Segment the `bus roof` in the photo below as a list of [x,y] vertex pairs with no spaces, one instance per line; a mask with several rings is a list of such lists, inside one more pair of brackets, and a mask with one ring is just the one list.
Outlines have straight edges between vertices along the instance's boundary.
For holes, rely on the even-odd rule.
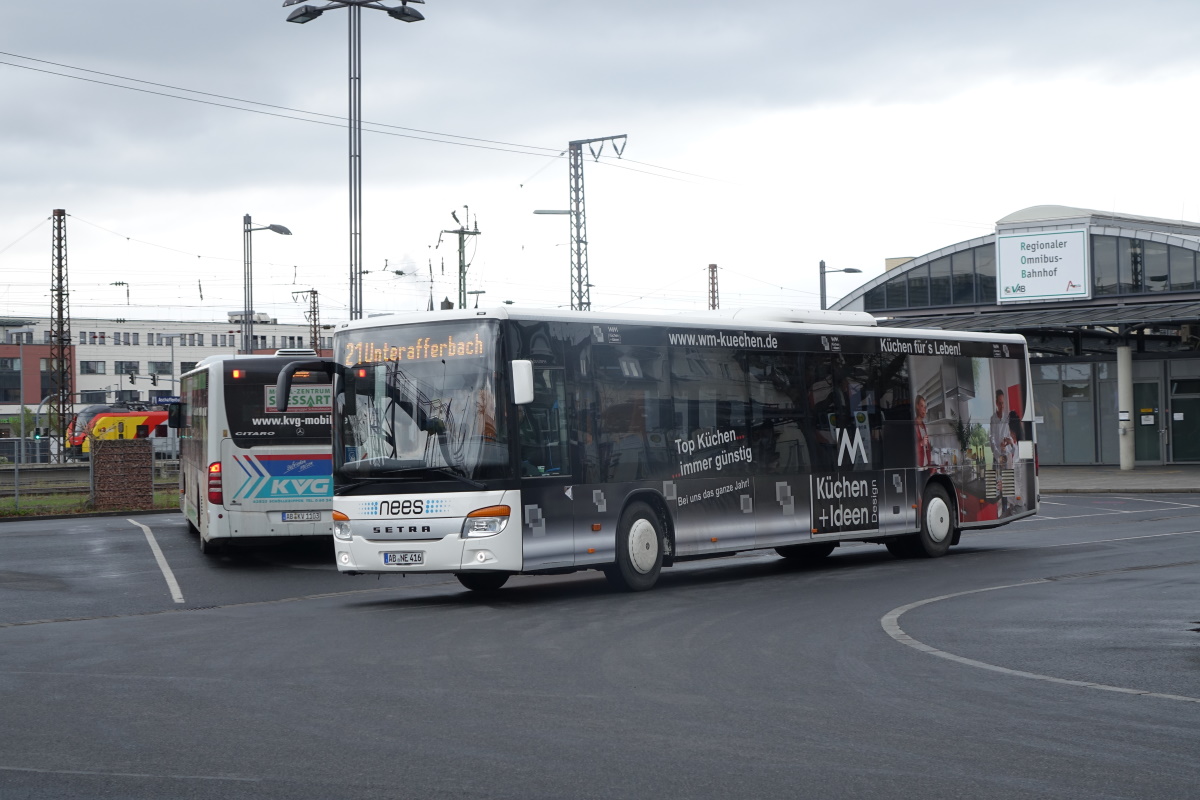
[[288,358],[302,358],[311,357],[320,358],[319,354],[311,349],[281,349],[272,354],[220,354],[209,356],[200,361],[189,373],[204,369],[211,365],[222,363],[226,361],[251,359],[266,360]]
[[[402,324],[475,319],[505,319],[599,324],[654,325],[688,328],[740,327],[773,331],[802,331],[810,333],[853,334],[902,338],[929,336],[937,328],[879,328],[874,317],[866,312],[825,311],[813,309],[760,308],[649,314],[624,312],[570,311],[555,309],[538,309],[503,306],[498,308],[460,309],[375,314],[369,317],[341,324],[337,330],[346,331]],[[956,330],[942,332],[950,339],[1024,343],[1024,337],[1017,334],[966,332]]]

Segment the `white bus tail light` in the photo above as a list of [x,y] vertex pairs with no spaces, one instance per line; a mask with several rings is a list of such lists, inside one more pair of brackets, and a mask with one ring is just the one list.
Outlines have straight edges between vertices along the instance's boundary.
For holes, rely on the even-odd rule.
[[[352,537],[351,528],[348,516],[340,511],[333,511],[332,515],[334,522],[334,534],[337,539],[349,541]],[[347,560],[342,563],[348,563]],[[348,558],[348,554],[344,554]]]
[[504,530],[508,522],[512,510],[506,504],[481,508],[469,513],[464,521],[461,535],[465,538],[491,536],[499,533]]
[[220,462],[214,462],[208,466],[208,502],[217,505],[223,505],[222,467]]

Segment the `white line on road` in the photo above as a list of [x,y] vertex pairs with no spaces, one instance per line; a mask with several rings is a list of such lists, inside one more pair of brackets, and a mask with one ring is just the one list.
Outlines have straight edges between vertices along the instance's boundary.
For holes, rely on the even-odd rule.
[[1051,579],[1037,579],[1019,583],[967,591],[930,598],[893,609],[881,619],[881,625],[889,636],[899,642],[922,652],[968,666],[1008,675],[1058,684],[1075,686],[1113,692],[1195,703],[1200,703],[1200,698],[1160,693],[1114,686],[1085,681],[1072,680],[1007,668],[959,656],[930,646],[907,635],[897,623],[900,616],[913,609],[940,601],[979,593],[1051,583]]
[[7,766],[0,766],[0,771],[33,773],[42,774],[73,775],[99,776],[106,777],[120,777],[180,780],[202,780],[248,782],[262,782],[257,778],[244,778],[224,776],[189,775],[179,775],[140,773],[104,772],[98,771],[30,768]]
[[155,538],[150,528],[131,519],[126,520],[132,524],[142,529],[171,592],[175,603],[185,603],[180,587]]

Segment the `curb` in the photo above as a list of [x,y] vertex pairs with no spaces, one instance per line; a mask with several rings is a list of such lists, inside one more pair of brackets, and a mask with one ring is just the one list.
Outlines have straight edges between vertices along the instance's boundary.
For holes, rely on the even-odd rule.
[[177,508],[171,509],[134,510],[118,511],[90,512],[73,514],[6,516],[0,518],[0,524],[15,522],[43,521],[100,517],[112,517],[172,514],[182,514],[181,510]]

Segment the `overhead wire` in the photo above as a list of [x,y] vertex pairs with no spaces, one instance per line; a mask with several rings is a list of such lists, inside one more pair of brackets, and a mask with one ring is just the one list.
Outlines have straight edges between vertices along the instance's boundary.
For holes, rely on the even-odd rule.
[[[30,57],[0,50],[0,55],[58,67],[176,91],[299,114],[336,120],[340,122],[326,122],[321,119],[310,119],[192,97],[188,97],[132,86],[4,61],[0,64],[31,71],[173,99],[296,121],[341,128],[345,128],[340,116],[271,104],[148,81]],[[444,133],[383,123],[363,121],[363,125],[391,130],[363,129],[369,132],[409,139],[524,155],[544,156],[546,152],[554,153],[560,149]],[[670,180],[683,180],[670,176],[626,166],[616,162],[626,159],[605,157],[601,164]],[[651,168],[711,180],[715,179],[647,163],[629,161]],[[563,158],[563,151],[550,158]],[[392,131],[412,131],[413,133],[396,133]],[[457,138],[463,141],[446,141]],[[418,137],[415,133],[427,134]]]

